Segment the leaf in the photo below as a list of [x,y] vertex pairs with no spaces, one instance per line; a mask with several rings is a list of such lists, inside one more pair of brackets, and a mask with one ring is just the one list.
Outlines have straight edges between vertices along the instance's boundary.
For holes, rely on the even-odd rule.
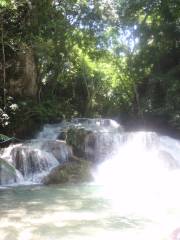
[[12,139],[12,138],[9,137],[5,135],[1,134],[0,135],[0,142],[8,141]]

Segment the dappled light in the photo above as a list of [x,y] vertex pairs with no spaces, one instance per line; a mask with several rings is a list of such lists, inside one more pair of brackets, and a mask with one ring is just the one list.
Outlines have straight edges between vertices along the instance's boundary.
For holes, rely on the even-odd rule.
[[[101,239],[111,237],[118,240],[118,237],[124,237],[124,239],[134,239],[134,237],[141,239],[146,235],[148,240],[153,236],[158,239],[156,235],[158,231],[162,230],[151,223],[151,220],[134,216],[133,215],[125,216],[112,208],[111,203],[108,198],[104,198],[98,194],[100,193],[94,185],[81,185],[77,186],[67,186],[67,188],[61,189],[58,187],[37,187],[22,187],[18,189],[9,189],[4,192],[4,200],[8,201],[1,206],[0,228],[0,232],[2,239],[19,239],[17,240],[25,239],[30,240],[35,239],[39,240],[46,239],[59,239],[60,236],[63,239]],[[12,200],[15,208],[13,211],[10,206]],[[152,229],[156,231],[152,233]],[[165,234],[166,230],[162,233]],[[1,197],[3,192],[1,191]],[[21,194],[18,193],[20,190]]]
[[[119,227],[122,229],[131,228],[135,226],[140,226],[141,224],[138,219],[134,219],[117,216],[108,210],[109,203],[104,199],[99,197],[94,190],[94,186],[70,186],[63,190],[58,187],[46,188],[41,187],[38,189],[34,188],[35,192],[32,187],[22,188],[18,190],[10,189],[5,192],[4,198],[12,197],[13,203],[16,209],[12,210],[8,204],[3,204],[3,209],[1,209],[1,225],[0,230],[1,236],[6,236],[5,239],[9,236],[9,239],[13,239],[10,236],[12,233],[16,234],[17,239],[23,239],[23,235],[28,239],[44,239],[49,239],[53,236],[57,238],[59,233],[62,239],[69,238],[72,234],[72,239],[77,239],[82,235],[87,236],[90,228],[92,236],[101,233],[101,228],[106,228],[107,232],[111,229],[115,229]],[[27,198],[24,196],[30,192],[32,193]],[[82,195],[89,193],[89,197]],[[17,194],[19,190],[22,195]]]

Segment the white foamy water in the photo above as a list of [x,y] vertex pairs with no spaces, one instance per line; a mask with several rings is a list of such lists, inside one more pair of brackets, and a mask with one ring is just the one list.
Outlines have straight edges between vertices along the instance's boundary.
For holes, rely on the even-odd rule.
[[[121,240],[178,240],[180,221],[180,141],[166,136],[161,136],[152,132],[140,132],[124,133],[120,131],[118,125],[112,126],[110,121],[101,122],[98,118],[89,123],[85,120],[76,120],[68,125],[78,127],[83,127],[95,131],[94,144],[91,143],[92,136],[88,136],[85,148],[89,155],[93,149],[97,155],[105,160],[99,165],[94,172],[95,182],[90,184],[68,186],[34,187],[0,190],[0,239],[5,240],[19,240],[23,239],[30,240],[56,240],[60,239],[81,240],[102,240],[106,239]],[[36,139],[24,144],[10,146],[4,153],[4,157],[12,164],[17,155],[21,159],[20,163],[16,161],[17,166],[22,175],[25,183],[29,178],[31,182],[38,182],[41,178],[41,174],[47,174],[50,168],[62,161],[66,161],[68,150],[62,142],[60,143],[56,140],[61,130],[65,127],[59,124],[54,125],[46,125]],[[58,150],[58,154],[52,155],[52,148]],[[60,152],[62,157],[58,160],[57,156]]]
[[95,179],[97,183],[103,186],[103,194],[110,199],[111,202],[114,209],[121,214],[128,215],[141,216],[141,218],[148,218],[157,224],[157,233],[159,230],[159,239],[162,239],[163,234],[165,235],[172,230],[180,226],[180,190],[179,186],[180,182],[180,141],[169,137],[159,136],[157,134],[149,132],[136,132],[127,134],[124,142],[120,141],[116,146],[112,154],[107,157],[106,161],[99,166],[95,174]]
[[68,159],[71,154],[71,149],[64,142],[57,140],[57,138],[64,124],[48,124],[43,127],[42,131],[40,131],[35,139],[30,140],[23,143],[16,144],[12,144],[8,147],[2,150],[1,156],[7,163],[11,167],[15,169],[14,173],[9,171],[5,174],[1,175],[0,183],[4,185],[16,185],[21,184],[25,185],[32,184],[37,184],[42,183],[43,178],[48,175],[51,170],[60,164],[64,164],[63,163],[68,160]]

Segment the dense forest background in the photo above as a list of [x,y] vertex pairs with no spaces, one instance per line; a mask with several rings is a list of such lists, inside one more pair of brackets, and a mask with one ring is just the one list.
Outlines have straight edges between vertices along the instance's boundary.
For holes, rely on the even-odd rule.
[[46,122],[53,122],[74,117],[109,117],[118,118],[125,123],[138,121],[145,124],[152,123],[167,124],[180,129],[180,0],[66,0],[0,0],[0,131],[4,133],[22,135],[28,131],[32,132],[36,126]]

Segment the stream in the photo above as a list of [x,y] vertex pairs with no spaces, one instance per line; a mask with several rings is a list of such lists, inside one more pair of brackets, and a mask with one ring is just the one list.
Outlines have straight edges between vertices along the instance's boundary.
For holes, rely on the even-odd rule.
[[[110,150],[103,156],[104,160],[98,163],[97,167],[93,171],[94,178],[92,182],[82,183],[72,183],[44,186],[40,180],[54,167],[65,162],[70,150],[64,145],[59,151],[62,155],[60,160],[50,153],[48,144],[48,150],[44,150],[46,141],[56,141],[57,137],[62,126],[61,124],[51,125],[46,125],[42,131],[31,142],[27,142],[22,145],[11,145],[3,152],[3,156],[9,164],[16,167],[18,177],[8,184],[2,184],[0,188],[0,240],[56,240],[60,239],[77,240],[107,240],[111,239],[116,240],[176,240],[180,239],[180,146],[180,141],[166,136],[161,136],[153,132],[135,132],[127,133],[117,130],[112,132],[112,128],[117,129],[117,124],[113,122],[110,128],[103,121],[103,135],[98,133],[96,148],[97,154],[101,153],[100,146],[110,146]],[[15,165],[13,156],[16,156],[17,151],[23,164],[19,163]],[[34,159],[40,163],[34,165]],[[99,127],[93,127],[94,132]],[[83,124],[87,128],[87,123]],[[15,149],[11,155],[12,149]]]

